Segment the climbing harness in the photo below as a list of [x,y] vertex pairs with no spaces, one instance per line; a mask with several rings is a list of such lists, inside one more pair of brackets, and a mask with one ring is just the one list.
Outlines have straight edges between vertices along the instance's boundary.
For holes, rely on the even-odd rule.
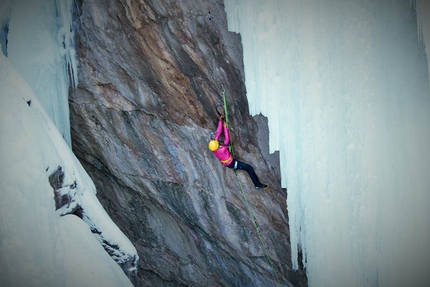
[[230,161],[232,160],[232,156],[228,157],[228,158],[224,160],[219,160],[222,162],[220,163],[226,164]]
[[[280,280],[279,279],[275,268],[269,255],[269,253],[260,232],[251,208],[249,203],[241,180],[237,172],[237,161],[235,161],[234,171],[241,190],[242,195],[246,204],[248,212],[255,228],[259,239],[264,251],[270,265],[272,269],[278,285],[281,286]],[[227,128],[229,128],[228,115],[224,84],[222,81],[221,88],[221,92],[223,100],[224,111],[224,115]],[[233,148],[230,140],[229,147],[229,151],[233,156]],[[218,107],[219,103],[215,106]],[[218,110],[216,111],[220,114]]]

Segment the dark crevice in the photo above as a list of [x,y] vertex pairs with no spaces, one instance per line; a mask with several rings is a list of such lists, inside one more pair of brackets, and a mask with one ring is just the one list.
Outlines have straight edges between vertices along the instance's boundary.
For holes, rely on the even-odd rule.
[[9,25],[9,19],[8,19],[4,22],[6,23],[1,24],[0,39],[0,46],[1,44],[3,54],[7,57],[8,55],[8,43]]

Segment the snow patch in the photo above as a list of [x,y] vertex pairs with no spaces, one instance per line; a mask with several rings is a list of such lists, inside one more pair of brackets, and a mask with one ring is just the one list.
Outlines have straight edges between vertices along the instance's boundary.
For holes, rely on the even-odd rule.
[[[0,92],[1,96],[0,115],[0,151],[2,160],[0,162],[0,216],[0,286],[132,286],[130,282],[121,269],[103,249],[101,244],[108,242],[112,246],[117,246],[117,261],[133,259],[129,271],[135,272],[138,256],[134,247],[108,216],[96,198],[94,184],[82,167],[33,93],[31,89],[14,68],[5,56],[0,55]],[[69,193],[86,214],[84,220],[89,226],[75,216],[68,215],[60,217],[56,214],[53,189],[49,183],[49,177],[59,166],[63,167],[64,175],[61,188],[69,187]],[[67,213],[67,208],[59,211],[61,216]],[[90,230],[99,230],[96,238]]]

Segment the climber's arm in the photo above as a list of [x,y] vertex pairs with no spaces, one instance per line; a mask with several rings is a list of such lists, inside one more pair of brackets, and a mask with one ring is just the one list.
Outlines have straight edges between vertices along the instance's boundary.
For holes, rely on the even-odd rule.
[[230,140],[229,133],[228,129],[227,124],[225,121],[223,126],[224,132],[224,144],[227,145],[229,144]]
[[220,119],[219,123],[218,121],[218,125],[214,138],[215,140],[219,140],[219,136],[220,137],[223,130],[222,127],[222,120]]

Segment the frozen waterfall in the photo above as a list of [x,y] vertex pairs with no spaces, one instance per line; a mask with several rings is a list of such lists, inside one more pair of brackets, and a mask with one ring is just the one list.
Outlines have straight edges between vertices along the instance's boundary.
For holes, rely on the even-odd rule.
[[424,29],[420,17],[417,25],[416,2],[408,0],[361,1],[279,0],[233,0],[225,2],[230,30],[241,33],[244,48],[245,76],[251,114],[263,113],[269,120],[271,151],[280,150],[282,185],[288,188],[288,207],[294,268],[299,268],[298,254],[301,250],[310,286],[427,286],[430,281],[430,179],[430,99],[428,69],[422,33]]
[[0,42],[4,54],[30,86],[68,144],[71,145],[68,99],[68,90],[70,85],[77,86],[77,71],[72,29],[72,10],[73,0],[5,0],[0,5]]

